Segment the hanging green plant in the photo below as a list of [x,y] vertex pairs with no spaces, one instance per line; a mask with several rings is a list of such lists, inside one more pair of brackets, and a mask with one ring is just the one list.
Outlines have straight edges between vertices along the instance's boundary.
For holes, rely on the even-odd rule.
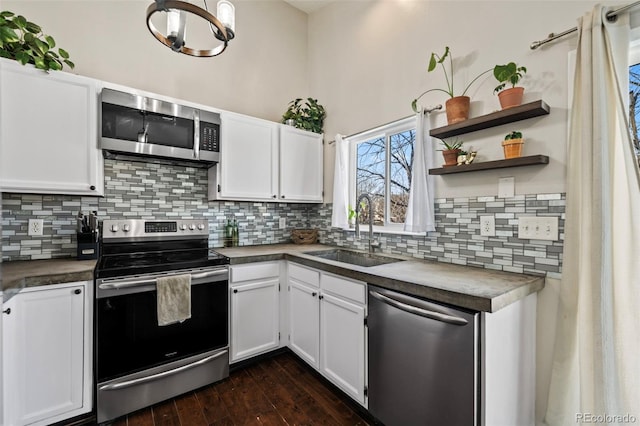
[[319,104],[317,100],[309,97],[303,104],[303,98],[298,98],[290,102],[287,110],[282,117],[282,123],[288,124],[286,120],[292,120],[293,126],[302,129],[317,133],[323,133],[323,123],[326,116],[326,112],[323,106]]
[[16,15],[9,11],[1,11],[0,16],[0,57],[16,60],[22,64],[33,64],[36,68],[44,70],[61,70],[65,64],[72,69],[76,66],[69,58],[68,52],[61,48],[54,50],[56,43],[52,36],[43,34],[41,27],[20,15]]

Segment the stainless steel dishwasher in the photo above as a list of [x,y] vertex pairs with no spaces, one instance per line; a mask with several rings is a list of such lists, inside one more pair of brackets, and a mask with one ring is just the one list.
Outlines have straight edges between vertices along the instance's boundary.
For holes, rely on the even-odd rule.
[[478,367],[478,313],[453,308],[396,292],[369,285],[368,298],[368,397],[369,411],[379,420],[388,426],[431,425],[437,426],[476,425],[478,417],[478,386],[480,373]]

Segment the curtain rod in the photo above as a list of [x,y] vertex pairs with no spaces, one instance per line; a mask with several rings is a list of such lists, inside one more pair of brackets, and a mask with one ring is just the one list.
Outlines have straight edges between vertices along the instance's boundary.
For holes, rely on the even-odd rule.
[[[424,114],[428,114],[434,111],[443,109],[442,104],[439,104],[435,106],[430,108],[425,108],[424,110]],[[376,126],[376,127],[355,133],[348,136],[344,136],[343,139],[347,139],[355,136],[369,131],[378,127],[383,127],[381,126]],[[407,116],[384,125],[382,126],[392,123],[396,121],[400,121],[408,118],[413,116]],[[336,140],[332,140],[327,143],[330,145],[334,144]]]
[[[548,37],[544,39],[539,41],[535,41],[530,44],[530,49],[535,50],[539,47],[545,44],[557,39],[573,33],[578,31],[578,27],[574,27],[557,34],[551,32]],[[606,16],[607,20],[611,21],[615,21],[617,15],[630,9],[640,5],[640,1],[635,2],[611,11],[607,12]]]

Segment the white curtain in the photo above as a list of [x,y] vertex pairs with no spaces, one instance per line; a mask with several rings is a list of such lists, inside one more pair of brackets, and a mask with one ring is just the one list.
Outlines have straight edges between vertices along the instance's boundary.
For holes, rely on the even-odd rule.
[[339,227],[344,229],[348,228],[348,189],[349,177],[348,173],[349,163],[349,145],[348,141],[343,140],[343,135],[337,134],[335,138],[335,147],[336,151],[335,158],[332,214],[331,223],[331,227]]
[[615,23],[606,22],[604,7],[598,5],[578,21],[579,38],[572,107],[570,119],[567,168],[567,199],[563,271],[554,357],[548,405],[545,422],[550,425],[583,424],[586,415],[604,416],[595,420],[597,424],[627,424],[621,416],[635,416],[635,422],[640,421],[640,183],[627,121],[629,25],[628,14],[620,15]]
[[408,205],[404,227],[404,231],[420,233],[435,231],[434,197],[433,180],[427,173],[429,168],[433,167],[433,153],[432,140],[429,134],[430,127],[429,120],[425,118],[423,109],[416,114],[416,131],[413,162],[412,167],[412,179],[410,189]]

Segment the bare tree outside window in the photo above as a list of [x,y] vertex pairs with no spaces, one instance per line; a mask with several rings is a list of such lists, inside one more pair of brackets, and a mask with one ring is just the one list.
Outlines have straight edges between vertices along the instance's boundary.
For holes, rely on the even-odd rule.
[[630,67],[629,73],[629,101],[630,99],[629,106],[630,110],[629,112],[631,136],[635,150],[637,163],[640,166],[640,139],[638,129],[638,121],[640,121],[640,64],[635,64]]
[[[362,142],[357,145],[356,198],[363,193],[371,194],[373,201],[374,213],[373,224],[383,226],[387,223],[394,224],[401,224],[405,221],[412,175],[411,170],[413,162],[415,130],[410,130],[393,134],[388,137],[381,137]],[[368,208],[363,208],[359,217],[360,223],[369,223]]]

